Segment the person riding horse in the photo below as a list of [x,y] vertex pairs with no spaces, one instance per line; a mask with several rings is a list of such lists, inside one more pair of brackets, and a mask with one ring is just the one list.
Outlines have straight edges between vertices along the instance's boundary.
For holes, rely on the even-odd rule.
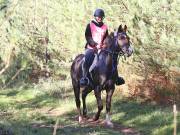
[[[96,98],[98,109],[92,120],[95,121],[99,119],[101,111],[103,110],[103,104],[101,96],[101,93],[104,89],[106,92],[106,118],[105,122],[108,126],[113,127],[113,123],[111,121],[110,116],[111,102],[113,94],[115,90],[115,83],[117,76],[114,74],[116,74],[113,69],[118,68],[113,66],[114,63],[117,62],[119,57],[124,56],[130,57],[133,53],[133,49],[131,45],[130,39],[126,32],[127,32],[127,26],[125,25],[126,26],[119,25],[118,30],[107,35],[107,36],[104,40],[104,46],[98,54],[96,65],[94,68],[87,76],[90,80],[88,85],[81,87],[80,82],[80,81],[84,76],[83,72],[84,72],[82,67],[84,62],[85,55],[81,54],[77,55],[73,62],[71,66],[71,74],[72,84],[74,92],[75,100],[79,118],[79,123],[83,122],[83,118],[87,119],[87,114],[86,99],[87,95],[92,91],[94,91],[94,94]],[[81,109],[81,97],[82,99],[82,112]],[[96,55],[95,59],[97,56],[97,54],[93,53],[93,55]],[[90,68],[91,69],[92,65]]]
[[[87,77],[89,70],[90,67],[95,57],[95,54],[100,50],[105,47],[103,43],[105,39],[108,35],[108,27],[103,22],[104,17],[105,19],[105,14],[103,10],[101,9],[96,9],[94,13],[94,20],[93,20],[87,25],[85,33],[85,37],[87,42],[85,48],[85,54],[84,62],[82,68],[83,72],[83,76],[80,80],[80,85],[82,86],[89,85],[89,78]],[[114,71],[116,75],[116,85],[120,85],[125,83],[124,79],[123,78],[118,76],[117,63],[118,65],[117,57],[119,57],[115,55],[113,63],[114,69]]]

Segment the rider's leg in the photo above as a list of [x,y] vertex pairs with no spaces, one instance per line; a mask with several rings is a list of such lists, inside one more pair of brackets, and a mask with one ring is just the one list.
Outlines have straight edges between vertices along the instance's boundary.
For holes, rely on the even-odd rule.
[[90,72],[96,67],[98,60],[98,53],[96,52],[94,52],[94,59],[92,59],[92,64],[90,64],[89,72]]
[[94,50],[92,49],[86,49],[85,52],[85,60],[83,64],[82,65],[83,76],[80,80],[80,84],[81,86],[88,85],[89,81],[89,79],[87,77],[89,69],[89,68],[91,65],[94,58]]

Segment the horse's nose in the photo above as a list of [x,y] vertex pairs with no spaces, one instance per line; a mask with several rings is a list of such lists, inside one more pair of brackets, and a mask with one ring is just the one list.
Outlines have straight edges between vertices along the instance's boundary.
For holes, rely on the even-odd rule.
[[130,46],[129,45],[128,52],[128,57],[132,55],[133,51],[133,48]]
[[121,49],[123,50],[121,51],[126,52],[126,48],[125,47]]

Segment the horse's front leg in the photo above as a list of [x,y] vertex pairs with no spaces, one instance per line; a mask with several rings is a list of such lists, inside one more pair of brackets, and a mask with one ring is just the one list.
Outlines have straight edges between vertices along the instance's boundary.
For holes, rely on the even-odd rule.
[[101,97],[101,90],[99,86],[97,87],[96,87],[94,91],[97,102],[98,107],[98,111],[93,119],[94,121],[98,120],[101,112],[103,108],[103,105]]
[[106,98],[106,124],[111,127],[113,127],[113,122],[112,124],[110,116],[111,102],[112,96],[114,92],[114,88],[110,88],[112,89],[107,89],[106,92],[107,93]]

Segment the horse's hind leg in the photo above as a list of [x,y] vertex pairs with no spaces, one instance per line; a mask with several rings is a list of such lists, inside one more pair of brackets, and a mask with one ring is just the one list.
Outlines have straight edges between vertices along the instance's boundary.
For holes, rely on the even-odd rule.
[[77,84],[73,83],[73,87],[75,96],[75,100],[78,113],[79,119],[79,123],[82,122],[81,110],[80,107],[81,103],[80,98],[80,86]]
[[95,121],[99,119],[100,114],[103,108],[103,105],[101,97],[101,91],[100,87],[97,87],[94,91],[97,102],[98,107],[98,111],[95,116],[94,119]]
[[86,88],[82,91],[82,95],[83,107],[83,117],[87,117],[87,113],[86,102],[86,96],[93,90]]

